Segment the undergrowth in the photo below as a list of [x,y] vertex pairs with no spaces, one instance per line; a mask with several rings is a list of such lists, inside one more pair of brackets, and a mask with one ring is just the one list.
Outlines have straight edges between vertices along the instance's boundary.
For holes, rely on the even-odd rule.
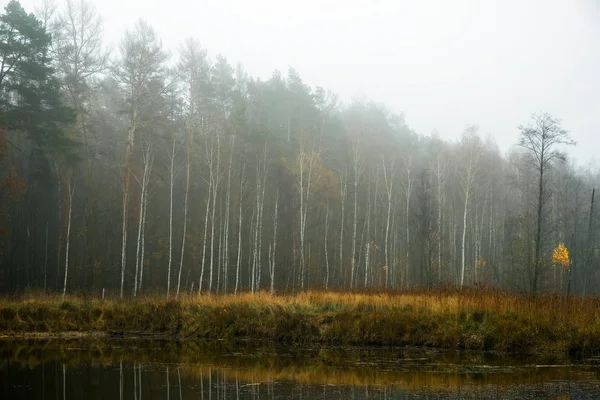
[[29,332],[57,333],[66,331],[89,332],[136,332],[182,338],[257,339],[289,343],[316,342],[334,344],[358,344],[426,346],[453,349],[494,350],[521,353],[543,350],[566,352],[573,355],[594,353],[600,350],[600,299],[591,297],[583,299],[549,295],[529,297],[492,291],[467,290],[393,293],[322,292],[312,291],[292,295],[248,294],[219,296],[207,294],[182,296],[178,300],[155,296],[126,300],[30,295],[17,299],[0,299],[0,330],[4,335],[15,336]]

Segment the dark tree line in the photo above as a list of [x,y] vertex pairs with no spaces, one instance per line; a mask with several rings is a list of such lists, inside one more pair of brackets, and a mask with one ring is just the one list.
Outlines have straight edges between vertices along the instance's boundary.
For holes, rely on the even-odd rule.
[[[29,14],[14,0],[7,5],[0,19],[0,161],[1,165],[0,230],[0,285],[5,292],[39,289],[61,292],[107,292],[131,296],[154,291],[176,297],[183,292],[235,293],[245,291],[327,288],[392,288],[482,285],[529,291],[566,291],[571,275],[573,293],[591,293],[598,285],[598,247],[596,210],[590,202],[599,176],[595,171],[575,170],[558,149],[571,141],[557,119],[547,114],[535,115],[529,125],[520,127],[521,143],[505,158],[491,140],[482,138],[476,126],[467,127],[458,143],[415,133],[402,117],[373,102],[356,101],[343,105],[331,91],[307,86],[292,67],[285,76],[276,70],[268,81],[249,77],[241,65],[233,67],[224,56],[210,57],[195,39],[186,39],[173,55],[164,48],[151,26],[142,21],[124,35],[118,47],[108,52],[102,42],[102,20],[91,3],[69,0],[57,8],[48,0],[36,15]],[[552,261],[553,250],[563,242],[571,255],[567,266]]]

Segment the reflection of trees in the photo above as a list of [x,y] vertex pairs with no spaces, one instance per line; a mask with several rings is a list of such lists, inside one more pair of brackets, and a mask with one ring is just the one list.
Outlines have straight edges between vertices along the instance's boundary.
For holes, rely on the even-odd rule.
[[[100,367],[108,368],[118,364],[119,398],[142,399],[143,387],[146,394],[163,388],[168,399],[175,384],[180,399],[185,397],[186,386],[200,387],[203,392],[218,391],[223,395],[226,391],[274,393],[274,385],[336,386],[354,386],[379,390],[390,388],[397,390],[443,390],[490,385],[507,388],[515,384],[538,384],[552,381],[600,378],[600,373],[568,368],[535,368],[530,361],[495,358],[479,353],[438,353],[426,350],[345,348],[308,348],[280,347],[273,345],[238,344],[214,342],[167,342],[110,340],[100,342],[84,343],[71,341],[55,342],[3,342],[1,346],[4,361],[0,366],[0,370],[18,365],[35,368],[58,361],[63,373],[63,394],[66,389],[65,370],[93,367],[92,375]],[[571,364],[567,359],[537,360],[549,364]]]

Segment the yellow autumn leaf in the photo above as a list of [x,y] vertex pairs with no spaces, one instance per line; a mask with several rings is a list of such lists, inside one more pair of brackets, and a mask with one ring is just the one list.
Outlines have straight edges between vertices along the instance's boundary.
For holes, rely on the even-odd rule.
[[565,267],[569,267],[570,263],[569,254],[568,250],[564,244],[560,242],[554,250],[552,258],[553,263]]

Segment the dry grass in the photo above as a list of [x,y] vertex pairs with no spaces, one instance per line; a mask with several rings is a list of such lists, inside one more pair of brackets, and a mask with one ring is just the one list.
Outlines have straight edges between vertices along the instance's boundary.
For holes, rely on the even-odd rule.
[[290,295],[251,294],[245,293],[237,296],[195,295],[167,301],[164,297],[152,296],[123,301],[108,299],[27,295],[20,299],[0,299],[0,331],[10,335],[25,332],[98,331],[134,331],[189,338],[253,338],[284,342],[321,342],[339,344],[413,345],[460,349],[498,350],[513,352],[526,352],[538,350],[555,350],[576,354],[600,351],[600,298],[566,298],[559,296],[543,295],[531,298],[494,291],[468,290],[394,293],[325,292],[313,291]]

